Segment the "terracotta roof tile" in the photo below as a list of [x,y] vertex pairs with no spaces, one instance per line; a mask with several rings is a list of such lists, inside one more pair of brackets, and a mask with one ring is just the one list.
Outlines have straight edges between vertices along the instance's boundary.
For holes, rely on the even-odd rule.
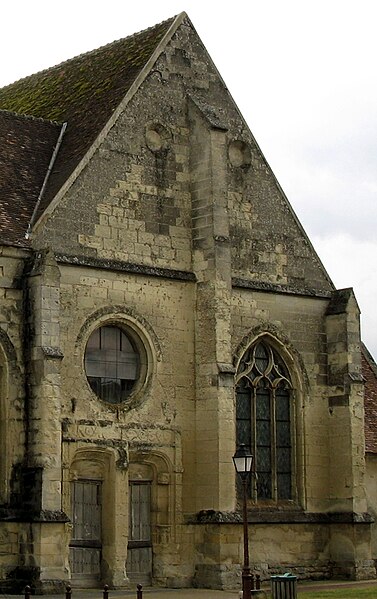
[[377,453],[377,366],[372,357],[364,345],[362,353],[362,373],[365,380],[365,394],[364,398],[365,420],[365,435],[366,451],[370,453]]
[[[41,118],[50,121],[67,122],[68,126],[40,207],[42,211],[50,202],[84,156],[124,97],[137,76],[147,62],[173,22],[173,18],[156,26],[124,39],[119,40],[88,53],[79,56],[54,67],[18,81],[0,90],[0,109]],[[11,189],[10,178],[4,190],[0,179],[0,194],[4,201],[10,203],[25,202],[25,197],[18,199],[19,188]],[[11,221],[17,210],[13,210],[5,218]],[[32,164],[36,158],[32,152],[28,155]],[[15,163],[6,168],[17,170],[17,164]],[[4,135],[0,123],[0,136]],[[2,176],[6,173],[4,164]],[[13,157],[8,153],[8,161]],[[26,167],[26,154],[23,158]],[[36,193],[33,187],[32,198]],[[32,139],[28,141],[32,148]],[[24,186],[28,182],[25,177]],[[14,154],[14,160],[19,158]]]
[[55,123],[0,110],[0,241],[17,245],[26,246],[25,234],[41,189],[60,130],[61,126]]

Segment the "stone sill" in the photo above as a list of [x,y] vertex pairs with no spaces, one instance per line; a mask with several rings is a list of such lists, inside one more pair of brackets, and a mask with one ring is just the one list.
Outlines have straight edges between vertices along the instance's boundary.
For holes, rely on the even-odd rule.
[[[369,524],[374,522],[372,516],[366,512],[362,513],[348,512],[305,512],[301,510],[275,509],[267,509],[263,510],[248,510],[248,523],[253,524]],[[187,515],[185,520],[186,524],[238,524],[242,523],[242,514],[239,512],[224,512],[212,510],[203,510],[195,514]]]
[[65,523],[71,521],[64,512],[47,510],[35,511],[30,510],[5,507],[0,507],[0,522],[20,522],[43,523]]

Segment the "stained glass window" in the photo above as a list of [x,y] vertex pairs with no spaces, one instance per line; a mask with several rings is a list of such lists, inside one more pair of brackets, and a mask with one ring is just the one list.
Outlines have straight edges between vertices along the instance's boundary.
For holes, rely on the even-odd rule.
[[244,444],[250,448],[255,458],[255,467],[256,471],[255,484],[251,486],[250,492],[254,500],[292,500],[292,421],[291,380],[286,366],[277,352],[265,341],[261,340],[249,348],[241,359],[236,377],[236,433],[237,445]]

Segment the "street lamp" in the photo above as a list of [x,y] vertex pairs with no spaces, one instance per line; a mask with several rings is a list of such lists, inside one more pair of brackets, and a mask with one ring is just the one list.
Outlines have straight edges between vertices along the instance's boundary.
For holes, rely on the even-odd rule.
[[242,444],[238,446],[232,459],[237,473],[240,477],[243,485],[243,520],[244,554],[244,562],[242,572],[242,581],[243,599],[251,599],[252,583],[252,578],[250,570],[249,561],[248,525],[247,512],[247,485],[253,465],[253,458],[246,445]]

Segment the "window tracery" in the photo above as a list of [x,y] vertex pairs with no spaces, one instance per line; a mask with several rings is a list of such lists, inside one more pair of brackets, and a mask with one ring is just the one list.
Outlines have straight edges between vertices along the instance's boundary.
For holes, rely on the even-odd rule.
[[254,501],[281,501],[293,499],[293,425],[294,415],[292,397],[292,382],[287,368],[279,353],[265,340],[259,340],[248,348],[240,361],[236,376],[236,435],[237,445],[242,443],[248,446],[255,457],[256,476],[251,485],[250,494]]

